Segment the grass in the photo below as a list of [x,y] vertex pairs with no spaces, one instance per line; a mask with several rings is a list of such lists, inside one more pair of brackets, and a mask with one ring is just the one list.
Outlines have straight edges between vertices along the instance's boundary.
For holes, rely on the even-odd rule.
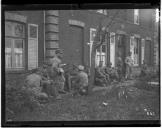
[[[159,93],[155,92],[153,92],[154,95],[150,97],[147,95],[141,97],[135,101],[127,102],[126,100],[125,102],[118,100],[115,96],[111,96],[107,94],[106,94],[105,90],[101,90],[103,91],[96,91],[92,92],[87,96],[72,97],[72,95],[64,96],[65,97],[61,100],[54,100],[54,99],[49,102],[45,104],[40,108],[37,108],[33,111],[24,110],[22,113],[20,113],[13,118],[14,121],[75,121],[94,120],[154,120],[159,119]],[[145,113],[144,109],[146,108],[150,111],[154,111],[156,115],[152,116],[148,116],[146,111]],[[105,102],[107,105],[102,104]],[[14,82],[17,84],[19,82]],[[16,79],[12,79],[14,80],[16,81]],[[19,83],[20,85],[20,80]]]
[[[29,121],[36,121],[34,120],[41,121],[63,121],[88,120],[139,120],[147,120],[152,119],[150,120],[159,119],[159,115],[157,111],[155,116],[147,116],[147,115],[142,109],[143,106],[147,106],[147,108],[149,103],[150,107],[152,107],[155,103],[153,99],[151,99],[139,102],[133,103],[126,102],[124,103],[120,101],[118,101],[115,97],[110,99],[104,96],[104,94],[100,92],[96,92],[84,97],[86,96],[76,97],[69,97],[59,101],[55,101],[55,100],[48,103],[43,106],[42,110],[38,110],[34,112],[29,112],[20,114],[15,120],[22,121],[28,120]],[[103,102],[108,103],[108,105],[104,105]],[[157,105],[156,108],[154,109],[157,109]]]

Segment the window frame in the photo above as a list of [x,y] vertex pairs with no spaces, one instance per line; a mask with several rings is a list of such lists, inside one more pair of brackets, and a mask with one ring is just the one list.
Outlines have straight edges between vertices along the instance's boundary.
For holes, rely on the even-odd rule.
[[[140,24],[139,21],[139,9],[134,9],[134,24],[139,25]],[[136,15],[136,10],[138,13]],[[136,21],[137,21],[137,22],[136,23]]]
[[37,27],[37,32],[36,36],[37,34],[37,39],[38,41],[38,24],[30,24],[29,22],[28,27],[28,38],[32,39],[36,39],[36,38],[34,38],[30,37],[30,28],[29,30],[30,26],[32,26]]
[[[104,62],[103,67],[106,66],[107,60],[107,45],[106,44],[102,44],[99,48],[99,53],[96,48],[95,61],[95,67],[99,66],[100,59],[102,62],[103,60],[103,56],[106,56],[104,57],[105,59],[105,64]],[[106,50],[105,52],[102,52],[102,47],[105,46]],[[99,61],[97,60],[98,58],[99,55]],[[98,62],[98,63],[97,64],[97,62]]]
[[[107,60],[107,47],[106,43],[103,43],[99,48],[99,53],[97,48],[96,50],[95,55],[95,66],[96,68],[98,66],[97,59],[99,55],[99,61],[103,59],[103,56],[105,56],[105,62],[104,66],[106,66]],[[90,28],[90,43],[93,43],[95,41],[93,40],[92,39],[92,32],[98,32],[96,31],[98,30],[94,28]],[[106,51],[104,52],[106,53],[102,52],[102,48],[104,44]],[[98,33],[94,33],[96,34]]]
[[[90,28],[90,43],[93,43],[94,42],[94,40],[92,40],[92,32],[95,32],[95,34],[96,34],[97,31],[97,29],[94,28]],[[95,35],[96,36],[96,35]]]
[[[22,37],[20,37],[12,35],[6,35],[6,32],[5,35],[5,43],[6,41],[7,37],[9,39],[11,39],[11,67],[7,67],[6,64],[6,59],[5,62],[5,70],[8,71],[21,71],[25,69],[25,49],[26,35],[26,25],[25,23],[12,20],[5,20],[5,23],[8,22],[12,23],[10,24],[15,23],[23,25],[24,29],[24,36]],[[22,46],[23,44],[22,53],[23,51],[22,56],[22,67],[17,67],[15,66],[14,68],[14,64],[16,60],[15,57],[14,47],[15,49],[14,45],[15,47],[15,40],[22,40]],[[5,60],[6,58],[6,52],[5,54]],[[6,50],[6,47],[5,48]]]

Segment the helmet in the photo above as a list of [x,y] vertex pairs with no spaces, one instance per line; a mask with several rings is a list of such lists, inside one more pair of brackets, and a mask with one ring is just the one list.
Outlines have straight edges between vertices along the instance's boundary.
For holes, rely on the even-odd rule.
[[79,70],[84,70],[84,66],[80,65],[78,67]]
[[59,68],[59,72],[62,73],[64,73],[64,70],[61,68]]
[[62,54],[63,52],[63,50],[62,49],[58,49],[54,52],[57,54]]

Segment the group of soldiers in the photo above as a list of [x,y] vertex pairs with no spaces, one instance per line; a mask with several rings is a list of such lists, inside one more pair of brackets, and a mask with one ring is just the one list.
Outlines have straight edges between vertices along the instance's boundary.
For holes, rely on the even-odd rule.
[[[125,58],[124,63],[120,55],[118,56],[117,60],[116,67],[112,67],[111,61],[108,65],[109,66],[103,66],[103,62],[101,61],[100,60],[99,65],[96,69],[95,76],[95,82],[97,85],[104,86],[110,85],[112,82],[117,81],[119,82],[125,79],[125,80],[130,79],[132,79],[132,74],[133,60],[131,56],[131,55],[133,53],[129,52],[127,57]],[[147,67],[145,62],[144,62],[141,69],[141,74],[144,75],[146,74]]]
[[[82,65],[75,66],[76,71],[73,75],[68,71],[64,71],[64,66],[67,64],[62,64],[63,51],[59,49],[57,49],[54,56],[50,61],[46,61],[43,65],[43,66],[38,69],[36,73],[31,74],[27,76],[25,83],[25,88],[33,92],[37,97],[48,99],[50,97],[54,97],[57,99],[61,99],[61,94],[64,94],[72,91],[73,96],[78,95],[84,95],[88,94],[88,85],[89,73],[87,72],[86,71],[84,66]],[[117,81],[122,81],[124,77],[124,79],[130,79],[132,76],[132,69],[133,61],[131,57],[131,53],[128,54],[130,55],[125,58],[125,62],[124,64],[121,58],[122,57],[118,57],[116,67],[112,67],[112,66],[111,62],[107,67],[103,67],[103,62],[101,61],[95,71],[95,83],[101,86],[106,86],[111,84],[112,82]],[[147,65],[144,65],[141,71],[141,73],[145,74],[146,66]],[[123,70],[123,68],[125,63],[126,67],[125,68],[125,74]],[[69,91],[65,90],[65,84]]]
[[120,80],[119,79],[119,75],[116,68],[110,66],[113,64],[109,63],[110,64],[106,67],[107,66],[103,66],[103,62],[101,61],[100,60],[99,65],[95,70],[95,84],[101,86],[106,86],[111,84],[112,82]]
[[[70,77],[70,82],[72,78],[76,80],[75,81],[72,91],[71,88],[72,87],[68,87],[70,92],[71,90],[73,95],[84,95],[88,94],[88,76],[86,72],[85,71],[84,66],[81,65],[77,66],[77,73],[73,77],[69,75],[66,77],[68,73],[65,73],[64,68],[64,66],[67,64],[62,64],[63,51],[61,49],[57,49],[59,50],[56,50],[54,57],[49,61],[44,62],[43,66],[42,66],[37,70],[38,71],[27,76],[25,83],[25,89],[26,89],[33,92],[37,98],[42,99],[49,99],[49,97],[53,97],[56,99],[63,99],[61,98],[61,94],[69,93],[68,92],[68,91],[65,91],[65,83],[68,83]],[[70,84],[67,86],[72,86]]]

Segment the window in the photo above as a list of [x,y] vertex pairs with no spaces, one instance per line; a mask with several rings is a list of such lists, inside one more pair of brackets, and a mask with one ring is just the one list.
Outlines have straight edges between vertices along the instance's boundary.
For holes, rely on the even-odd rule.
[[153,60],[152,59],[152,50],[151,45],[152,41],[151,40],[146,38],[145,41],[145,61],[148,66],[151,66]]
[[159,22],[159,9],[156,9],[156,20],[154,21]]
[[140,39],[136,37],[131,37],[131,38],[130,42],[131,40],[130,45],[130,52],[133,54],[131,55],[134,63],[134,66],[138,66],[139,64],[139,43]]
[[107,10],[101,9],[99,10],[97,10],[97,12],[102,14],[107,15]]
[[105,44],[101,45],[96,51],[96,55],[95,64],[96,67],[99,66],[99,62],[102,61],[103,62],[103,66],[106,66],[106,52],[107,54],[106,45]]
[[22,62],[24,62],[23,58],[24,54],[24,43],[25,39],[24,41],[25,35],[25,28],[23,24],[15,22],[7,21],[5,23],[5,67],[8,69],[20,69],[24,67],[24,63]]
[[96,35],[96,29],[92,28],[90,30],[90,43],[93,43]]
[[138,9],[134,9],[134,24],[139,24],[139,10]]
[[[99,66],[99,61],[102,61],[103,62],[103,66],[106,66],[106,54],[107,52],[106,45],[104,44],[102,45],[98,48],[96,50],[95,65],[95,66]],[[92,28],[90,30],[90,43],[94,43],[94,41],[96,34],[96,29]],[[90,59],[91,61],[91,57],[90,55]],[[97,43],[96,41],[95,43]]]
[[157,48],[159,48],[158,44],[159,43],[155,44],[155,64],[158,65],[159,65],[159,49]]
[[[103,62],[103,66],[106,66],[106,54],[107,52],[106,45],[104,44],[102,45],[98,48],[96,50],[95,65],[95,67],[99,66],[99,62],[102,61]],[[90,43],[93,43],[96,35],[96,29],[92,29],[91,27],[90,32]],[[94,42],[97,43],[99,42]]]

